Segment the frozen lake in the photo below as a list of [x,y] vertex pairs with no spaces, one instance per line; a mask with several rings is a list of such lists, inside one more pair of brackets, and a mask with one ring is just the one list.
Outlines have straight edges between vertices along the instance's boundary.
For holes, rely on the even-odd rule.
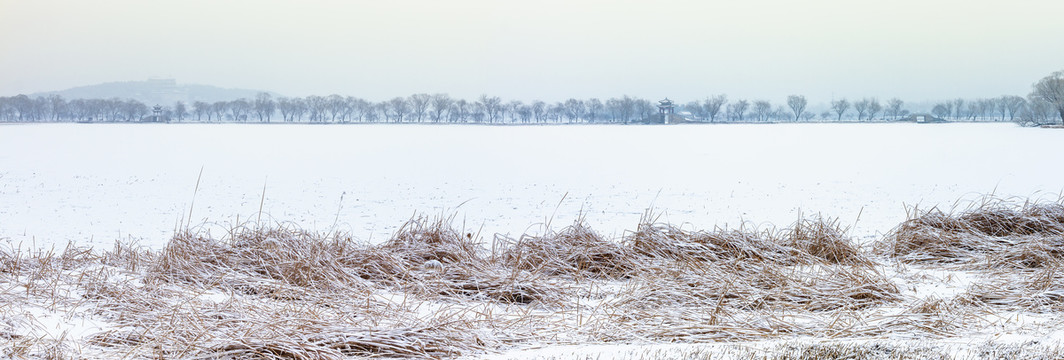
[[34,124],[0,126],[0,239],[37,247],[68,243],[109,247],[116,239],[137,239],[144,245],[160,248],[183,221],[198,224],[217,232],[238,221],[256,218],[265,186],[262,221],[284,221],[315,231],[344,230],[365,241],[382,242],[415,213],[456,215],[456,224],[490,239],[495,232],[513,236],[540,231],[542,222],[552,218],[555,227],[567,226],[581,211],[593,228],[610,237],[634,228],[647,208],[654,207],[663,221],[698,228],[741,224],[788,226],[802,214],[836,217],[865,240],[887,231],[904,218],[906,205],[951,207],[957,199],[972,199],[982,194],[1055,199],[1064,186],[1064,167],[1059,166],[1064,131],[1020,127],[1010,124],[795,124],[771,125],[587,126],[253,125],[185,124]]

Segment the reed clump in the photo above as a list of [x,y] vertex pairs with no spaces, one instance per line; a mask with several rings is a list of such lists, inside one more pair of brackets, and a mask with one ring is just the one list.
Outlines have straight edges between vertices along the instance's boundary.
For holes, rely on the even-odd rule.
[[445,265],[474,267],[483,265],[484,261],[481,257],[483,246],[477,242],[472,233],[464,233],[453,228],[450,224],[453,219],[446,219],[442,217],[432,218],[425,216],[417,216],[404,224],[391,239],[380,246],[381,249],[395,254],[408,264],[408,268],[419,268],[427,261],[436,260]]
[[302,288],[347,288],[361,285],[361,277],[344,267],[342,260],[357,252],[357,247],[350,239],[326,237],[283,226],[264,228],[242,226],[235,228],[227,239],[221,241],[188,232],[180,232],[165,246],[149,270],[152,280],[183,281],[206,287],[220,286],[244,292],[269,293],[273,291],[259,288],[274,283]]
[[792,262],[786,248],[769,240],[770,236],[762,233],[739,230],[693,231],[684,230],[669,224],[655,223],[645,216],[635,231],[627,234],[623,242],[635,253],[651,258],[668,259],[689,262],[711,262],[731,260],[745,260],[761,262],[767,261],[779,263]]
[[570,225],[559,231],[548,230],[546,234],[539,236],[522,235],[518,240],[502,237],[497,240],[498,257],[502,264],[513,269],[528,271],[547,276],[591,277],[613,279],[619,279],[630,275],[640,264],[632,252],[618,244],[605,239],[589,227],[581,217]]
[[379,259],[390,259],[384,263],[391,268],[391,277],[380,282],[406,292],[429,298],[441,297],[463,301],[468,300],[495,302],[511,304],[556,303],[564,286],[548,284],[540,277],[527,271],[509,268],[490,258],[488,252],[474,234],[457,230],[451,226],[453,218],[417,216],[405,223],[390,240],[378,246],[370,247],[367,251]]
[[[834,222],[819,218],[800,221],[782,230],[717,229],[713,231],[688,231],[668,224],[654,223],[646,216],[635,231],[626,235],[623,243],[635,254],[639,265],[613,304],[627,328],[641,330],[655,338],[680,341],[713,339],[746,340],[761,338],[767,333],[817,333],[817,326],[787,321],[764,321],[766,314],[803,314],[814,317],[819,313],[835,313],[867,310],[902,301],[897,285],[873,266],[875,262],[868,258]],[[662,308],[689,319],[671,327],[662,325],[676,321],[661,313]],[[836,320],[826,326],[852,326]],[[862,331],[874,332],[883,330],[868,328]],[[700,327],[691,327],[689,323],[701,323]]]
[[654,258],[662,258],[690,262],[749,261],[784,265],[817,264],[867,265],[872,263],[860,250],[846,234],[837,221],[819,217],[812,219],[802,219],[779,231],[767,230],[748,230],[744,227],[732,230],[718,228],[714,231],[687,231],[668,224],[655,223],[650,216],[644,216],[636,231],[628,234],[624,241],[635,253]]
[[927,211],[911,210],[907,220],[891,231],[877,247],[880,252],[907,262],[917,263],[957,264],[972,268],[1041,268],[1058,263],[1064,254],[1064,205],[1060,201],[1051,203],[1026,201],[1022,203],[993,198],[987,198],[958,213],[945,213],[936,208]]

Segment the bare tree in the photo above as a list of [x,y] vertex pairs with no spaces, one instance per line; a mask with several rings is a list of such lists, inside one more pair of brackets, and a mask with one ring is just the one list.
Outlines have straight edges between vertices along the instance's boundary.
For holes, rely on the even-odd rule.
[[844,98],[837,100],[831,102],[831,107],[833,111],[837,114],[837,120],[841,121],[842,116],[846,113],[851,105],[849,101]]
[[341,111],[339,119],[341,123],[346,123],[350,121],[353,117],[356,110],[358,99],[351,96],[346,96],[343,100],[343,104],[341,107],[342,111]]
[[892,120],[897,120],[898,116],[901,115],[904,102],[897,98],[893,98],[888,101],[887,106],[886,113],[891,116]]
[[1058,115],[1054,105],[1048,102],[1044,99],[1032,93],[1028,96],[1027,103],[1021,116],[1021,117],[1025,122],[1029,122],[1035,124],[1047,124],[1055,121],[1054,118]]
[[727,103],[727,97],[725,94],[722,94],[707,98],[703,103],[703,110],[705,115],[709,118],[710,122],[714,122],[717,116],[720,112],[722,107]]
[[290,98],[285,97],[281,97],[276,100],[276,106],[278,111],[282,116],[282,122],[288,122],[292,121],[291,117],[294,103]]
[[[83,105],[85,101],[78,102],[76,98],[75,100],[67,101],[64,107],[64,117],[65,117],[71,120],[77,121],[81,119],[80,115],[82,111],[78,108]],[[4,102],[4,98],[0,97],[0,120],[5,119]]]
[[[936,116],[945,119],[951,117],[953,113],[953,101],[947,101],[934,105],[936,106],[932,109],[932,113]],[[936,108],[938,112],[936,114]]]
[[253,104],[253,109],[260,122],[269,122],[273,114],[276,110],[276,104],[269,93],[261,92],[257,94]]
[[807,101],[805,97],[801,95],[791,95],[787,97],[787,103],[792,112],[794,116],[794,121],[797,122],[805,111],[807,105]]
[[950,103],[941,103],[935,105],[932,110],[932,114],[937,117],[944,119],[951,115],[951,109],[949,108],[953,105]]
[[518,100],[512,100],[505,105],[506,110],[510,123],[516,123],[519,121],[520,115],[517,110],[524,105],[522,101]]
[[587,122],[595,122],[599,116],[603,113],[604,109],[604,105],[601,100],[596,98],[592,98],[587,101]]
[[536,122],[543,122],[545,119],[545,114],[547,109],[547,105],[543,101],[535,100],[531,105],[532,114]]
[[210,112],[210,104],[202,101],[194,101],[192,104],[192,110],[196,117],[196,121],[202,121],[202,117],[206,115],[208,117],[208,121],[211,121],[209,116]]
[[[98,119],[105,119],[109,121],[117,121],[119,109],[119,105],[121,101],[117,98],[112,98],[110,99],[101,99],[97,104]],[[214,106],[212,103],[212,111],[214,110]],[[28,109],[26,109],[27,113]]]
[[626,95],[621,98],[622,113],[622,117],[625,124],[629,123],[637,112],[636,105],[636,100],[628,95]]
[[1005,95],[1002,99],[1002,103],[1009,113],[1009,120],[1014,121],[1016,117],[1020,115],[1023,111],[1027,104],[1027,101],[1023,97],[1012,95]]
[[996,106],[996,99],[980,99],[977,103],[978,110],[982,119],[986,120],[993,117]]
[[[69,113],[73,120],[78,121],[87,120],[92,116],[90,108],[90,101],[86,99],[75,99],[70,101],[69,101],[67,106]],[[3,99],[0,97],[0,117],[6,117],[7,114],[4,108]]]
[[[212,113],[214,117],[215,121],[223,121],[223,116],[226,111],[228,107],[227,102],[223,101],[219,101],[211,104],[210,109],[210,113]],[[208,121],[211,121],[211,117],[208,115]]]
[[621,122],[627,124],[632,120],[633,115],[635,115],[637,111],[636,106],[636,99],[626,95],[621,98],[612,98],[606,101],[606,105],[607,109],[611,114],[616,122]]
[[493,123],[498,120],[499,115],[502,110],[502,102],[501,98],[497,97],[490,97],[482,94],[478,102],[482,105],[486,116],[489,123]]
[[337,94],[333,94],[328,96],[324,99],[324,109],[328,112],[330,121],[334,122],[345,112],[345,108],[347,105],[345,98],[342,96]]
[[693,116],[697,119],[703,119],[706,117],[705,113],[705,109],[701,103],[697,101],[691,101],[683,106],[684,110],[688,111]]
[[999,120],[1004,122],[1008,113],[1008,108],[1006,104],[1006,96],[1002,96],[996,98],[990,99],[992,100],[994,109],[1000,116]]
[[549,106],[547,111],[547,115],[550,120],[556,123],[560,123],[562,118],[564,117],[566,112],[565,108],[564,103],[558,102],[553,105]]
[[20,122],[29,120],[29,115],[32,110],[32,100],[26,95],[20,94],[10,98],[7,102],[10,110],[15,114],[11,116]]
[[866,113],[868,113],[871,104],[871,100],[867,98],[854,102],[854,108],[858,113],[857,120],[863,120]]
[[615,98],[609,98],[605,103],[606,110],[610,115],[610,121],[615,123],[621,121],[623,105],[621,103],[621,99]]
[[361,122],[369,121],[369,117],[371,112],[373,112],[373,104],[372,104],[366,100],[359,98],[354,98],[351,103],[352,111],[352,119],[356,121]]
[[961,119],[966,117],[965,112],[964,113],[966,103],[964,99],[958,98],[952,101],[953,115],[955,119]]
[[250,112],[252,108],[251,103],[246,99],[241,98],[228,103],[228,107],[232,120],[242,122],[247,120],[247,116]]
[[408,101],[410,105],[411,115],[417,123],[423,121],[428,111],[432,98],[429,94],[420,93],[418,94],[414,94],[409,97]]
[[518,115],[522,123],[529,123],[532,117],[532,110],[531,106],[527,105],[520,105],[515,111]]
[[790,119],[790,115],[788,109],[782,105],[778,105],[771,113],[771,118],[775,121],[783,122]]
[[566,100],[564,104],[565,116],[567,120],[571,123],[583,116],[586,110],[586,106],[584,102],[575,98],[571,98]]
[[0,120],[13,120],[13,114],[14,112],[10,104],[10,98],[0,96]]
[[473,122],[478,123],[482,123],[485,118],[487,113],[485,103],[478,101],[471,104],[470,109],[469,115]]
[[122,104],[122,110],[126,116],[126,121],[140,121],[149,111],[148,106],[144,104],[137,100],[129,99]]
[[432,106],[432,120],[437,123],[441,121],[441,119],[445,118],[446,113],[451,107],[454,102],[447,94],[441,94],[436,94],[432,96],[431,104]]
[[729,105],[729,112],[734,120],[740,121],[744,120],[745,113],[749,107],[749,102],[744,99],[740,99],[734,103]]
[[315,122],[315,121],[324,122],[327,109],[327,102],[325,98],[317,95],[312,95],[305,98],[306,107],[310,115],[310,121]]
[[304,119],[304,115],[310,110],[310,107],[307,100],[303,98],[296,97],[292,99],[292,121],[300,121]]
[[642,120],[650,118],[653,115],[658,111],[656,106],[648,100],[644,99],[635,99],[635,107],[637,112],[638,118]]
[[468,118],[471,111],[472,105],[466,99],[460,99],[455,101],[450,111],[452,122],[466,122]]
[[876,98],[872,98],[869,103],[868,110],[869,113],[868,120],[872,120],[883,108]]
[[388,106],[388,110],[391,114],[391,118],[395,120],[395,122],[402,122],[405,115],[410,112],[410,104],[405,98],[397,97],[392,99],[387,102]]
[[7,97],[0,96],[0,120],[14,120],[14,110],[11,104],[11,98]]
[[1052,106],[1056,111],[1061,120],[1064,125],[1064,71],[1057,71],[1043,78],[1033,85],[1032,97],[1037,98]]
[[[5,120],[12,121],[16,119],[14,114],[15,114],[14,108],[12,102],[13,101],[11,97],[0,97],[0,120]],[[76,101],[80,99],[75,99]]]
[[753,109],[758,121],[766,121],[770,118],[772,111],[772,106],[770,102],[765,100],[758,100],[753,102]]
[[183,121],[188,115],[188,111],[185,103],[181,101],[176,101],[173,106],[173,114],[175,119],[179,121]]
[[34,121],[43,121],[51,119],[55,114],[53,110],[61,112],[61,108],[53,108],[49,98],[39,96],[33,99],[31,111],[33,115],[32,117]]
[[387,112],[388,107],[387,102],[382,102],[378,103],[374,102],[370,102],[368,108],[369,109],[366,113],[366,121],[371,122],[379,122],[383,118],[386,123],[389,119],[388,110]]
[[973,121],[977,118],[981,116],[985,111],[982,107],[981,100],[974,100],[969,102],[968,101],[967,110],[968,116],[968,120]]
[[64,114],[67,109],[67,101],[61,96],[57,94],[52,94],[47,97],[47,101],[48,111],[50,113],[52,121],[59,121]]

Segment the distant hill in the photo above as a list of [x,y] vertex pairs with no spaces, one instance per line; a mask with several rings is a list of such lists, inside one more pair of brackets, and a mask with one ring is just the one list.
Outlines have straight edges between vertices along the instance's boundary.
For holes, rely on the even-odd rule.
[[[72,88],[65,90],[37,93],[29,96],[33,97],[57,94],[67,99],[88,98],[110,99],[108,98],[134,99],[147,104],[162,104],[167,105],[179,101],[190,103],[197,101],[211,102],[222,101],[229,101],[241,98],[254,99],[256,95],[264,91],[247,89],[230,89],[207,85],[191,84],[179,84],[173,79],[151,79],[144,81],[113,82]],[[270,92],[275,97],[280,95]]]

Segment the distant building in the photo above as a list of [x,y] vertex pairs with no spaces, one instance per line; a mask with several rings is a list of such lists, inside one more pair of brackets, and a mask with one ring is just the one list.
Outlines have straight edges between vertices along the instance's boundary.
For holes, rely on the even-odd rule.
[[949,121],[930,114],[922,113],[916,113],[908,116],[908,117],[898,120],[904,122],[927,123],[944,123]]
[[140,122],[169,122],[169,113],[165,111],[161,105],[155,105],[152,109],[152,115],[142,118]]
[[675,106],[674,102],[666,97],[664,100],[660,100],[658,105],[659,109],[659,114],[661,119],[662,124],[669,124],[670,117],[675,113]]

